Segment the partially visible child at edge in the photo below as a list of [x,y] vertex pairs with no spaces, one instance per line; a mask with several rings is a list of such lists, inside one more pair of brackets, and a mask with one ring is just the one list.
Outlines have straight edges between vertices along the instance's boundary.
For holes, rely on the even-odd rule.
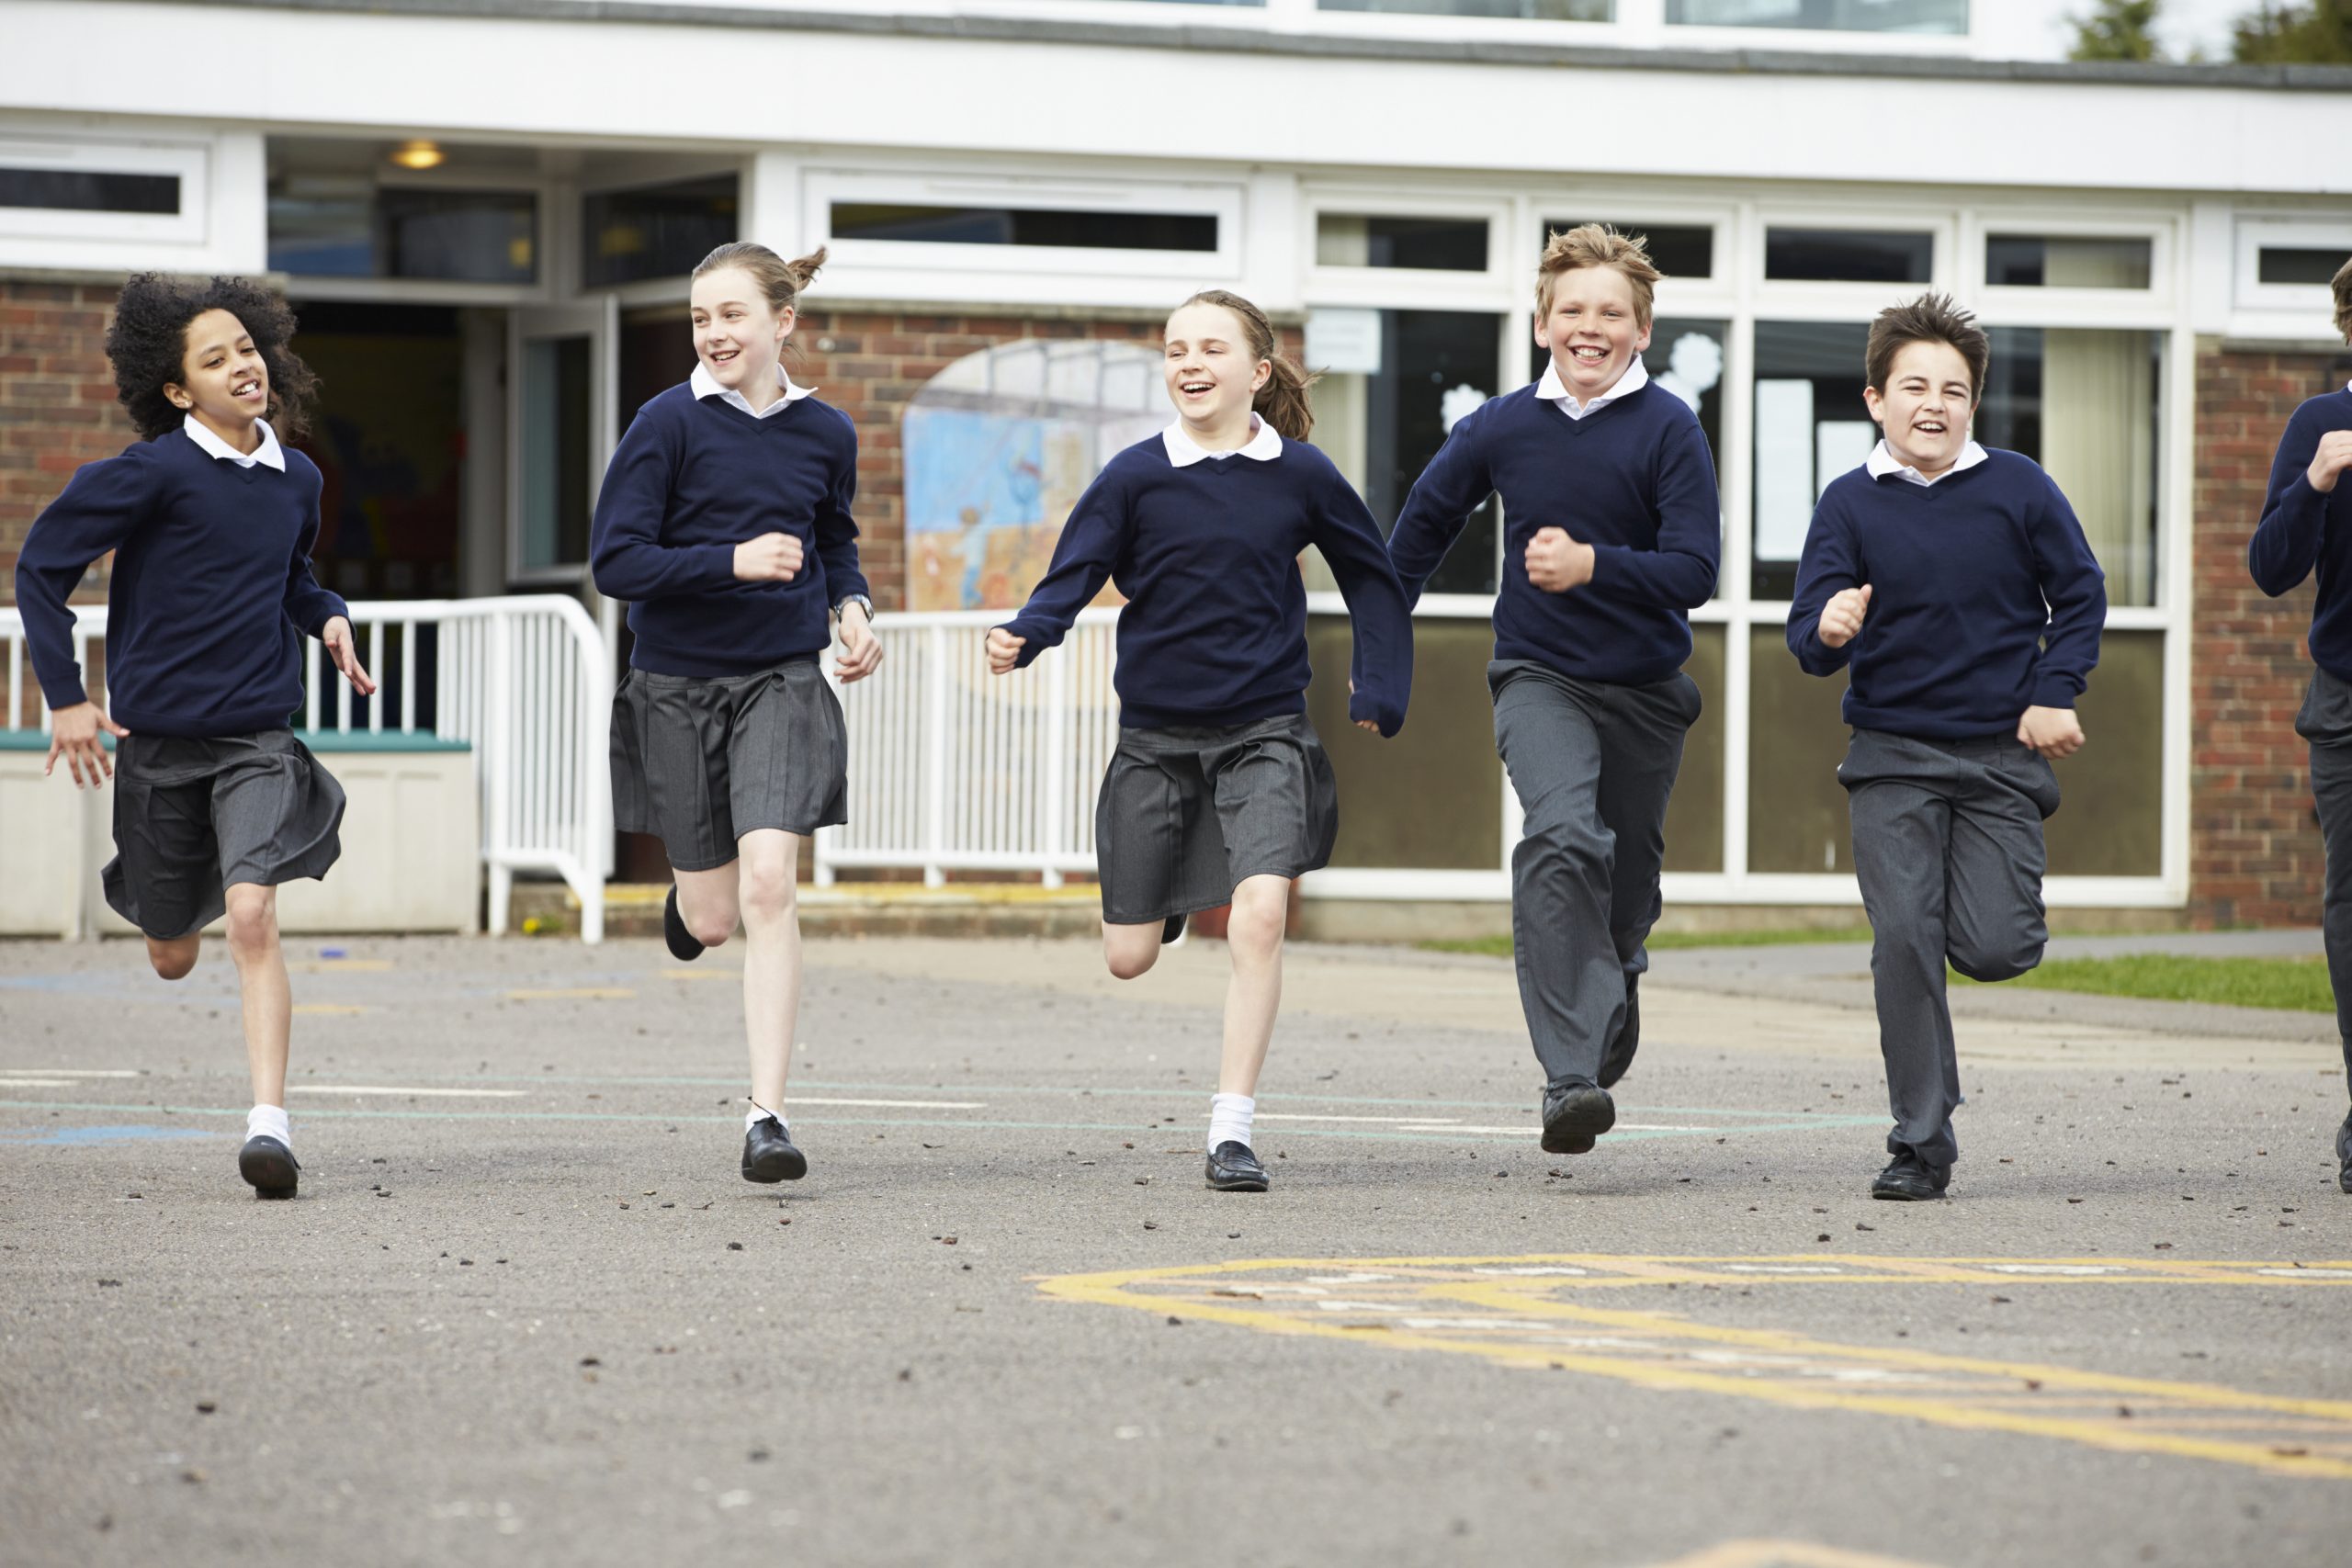
[[1096,824],[1106,963],[1120,979],[1142,976],[1192,913],[1230,902],[1228,987],[1217,1091],[1211,1100],[1205,1174],[1213,1190],[1264,1191],[1270,1178],[1253,1150],[1255,1092],[1279,1007],[1282,950],[1292,880],[1328,863],[1338,829],[1332,770],[1305,709],[1310,670],[1300,553],[1317,547],[1338,580],[1355,624],[1350,715],[1358,727],[1392,737],[1403,723],[1411,681],[1410,615],[1366,505],[1309,435],[1308,378],[1279,354],[1268,318],[1240,296],[1212,289],[1189,299],[1169,317],[1162,369],[1178,418],[1163,432],[1117,454],[1076,503],[1045,576],[1020,614],[987,637],[990,670],[1005,675],[1057,644],[1108,579],[1127,597],[1118,619],[1115,684],[1122,702],[1120,739],[1099,792]]
[[[2324,848],[2324,940],[2347,1071],[2352,1081],[2352,486],[2344,479],[2352,464],[2352,385],[2305,400],[2290,417],[2275,455],[2262,515],[2247,549],[2250,575],[2267,595],[2279,597],[2317,572],[2317,593],[2307,645],[2315,668],[2295,728],[2309,743],[2312,784]],[[2332,278],[2335,330],[2352,345],[2352,259]],[[2340,1190],[2352,1194],[2352,1111],[2348,1111],[2334,1138]]]
[[1389,544],[1408,600],[1416,600],[1474,512],[1498,491],[1507,526],[1488,680],[1498,748],[1524,813],[1523,836],[1513,855],[1512,919],[1518,980],[1533,1049],[1544,1072],[1542,1148],[1550,1153],[1587,1153],[1615,1122],[1610,1089],[1630,1066],[1639,1044],[1638,982],[1646,966],[1645,939],[1660,913],[1664,823],[1687,732],[1701,714],[1700,692],[1682,668],[1693,649],[1688,613],[1714,593],[1722,519],[1712,457],[1692,409],[1666,387],[1652,385],[1640,356],[1650,342],[1656,270],[1640,240],[1595,223],[1552,236],[1538,265],[1533,336],[1551,356],[1539,382],[1491,400],[1458,422],[1412,489]]
[[591,558],[599,592],[631,603],[632,663],[614,698],[611,754],[616,829],[659,836],[675,874],[663,916],[669,951],[687,962],[744,929],[743,1004],[752,1086],[740,1171],[748,1181],[769,1183],[804,1177],[808,1161],[791,1138],[783,1106],[803,976],[796,880],[803,839],[846,818],[846,732],[841,706],[818,664],[839,622],[838,677],[846,684],[874,672],[880,660],[851,511],[855,491],[857,435],[848,416],[792,381],[779,357],[797,322],[797,304],[826,253],[787,262],[756,243],[718,247],[694,270],[688,308],[696,362],[690,378],[643,405],[613,456],[594,516]]
[[[336,781],[288,728],[303,694],[304,637],[320,637],[345,678],[364,696],[377,688],[358,661],[345,603],[315,581],[309,558],[320,531],[321,471],[280,439],[300,436],[316,378],[288,345],[295,321],[286,303],[245,278],[177,279],[144,273],[125,283],[106,343],[119,397],[141,439],[117,457],[83,466],[32,526],[17,565],[16,592],[36,673],[53,718],[49,770],[62,758],[77,787],[114,779],[114,857],[102,873],[107,903],[142,931],[154,971],[176,981],[195,967],[203,927],[226,914],[229,949],[238,972],[253,1101],[238,1169],[261,1198],[292,1198],[300,1181],[284,1098],[290,1037],[291,996],[277,924],[277,886],[297,878],[322,878],[337,859],[345,795]],[[112,550],[105,671],[110,716],[91,700],[73,647],[68,598],[92,562]],[[110,762],[99,736],[118,742]]]
[[2061,802],[2051,760],[2071,756],[2085,741],[2074,707],[2096,662],[2107,609],[2102,573],[2065,496],[2030,457],[1980,446],[1968,434],[1990,364],[1988,336],[1946,297],[1931,294],[1880,313],[1867,339],[1865,401],[1883,437],[1863,466],[1832,481],[1820,497],[1803,552],[1786,637],[1804,671],[1824,677],[1851,666],[1842,713],[1854,730],[1838,777],[1849,795],[1854,863],[1873,935],[1872,976],[1894,1124],[1872,1196],[1899,1201],[1931,1199],[1945,1191],[1958,1150],[1951,1112],[1962,1102],[1945,988],[1945,962],[1976,981],[2007,981],[2036,966],[2045,947],[2043,822]]

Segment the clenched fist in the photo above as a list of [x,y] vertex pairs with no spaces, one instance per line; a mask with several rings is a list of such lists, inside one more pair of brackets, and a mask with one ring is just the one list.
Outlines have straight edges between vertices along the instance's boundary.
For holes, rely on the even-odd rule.
[[1818,623],[1818,636],[1823,645],[1834,649],[1842,647],[1859,634],[1873,592],[1870,584],[1863,584],[1858,588],[1842,591],[1832,596],[1825,605]]
[[790,581],[803,565],[803,548],[798,538],[782,532],[770,532],[738,545],[734,549],[733,570],[735,578],[747,581]]
[[986,647],[988,664],[992,674],[1001,675],[1012,672],[1017,666],[1019,656],[1026,642],[1025,638],[1014,636],[1002,626],[991,628],[987,637]]
[[1524,563],[1530,581],[1538,588],[1549,592],[1563,592],[1589,582],[1594,572],[1595,552],[1591,546],[1574,539],[1563,528],[1549,526],[1538,530],[1525,548]]
[[2332,431],[2324,435],[2307,472],[2309,482],[2315,491],[2324,493],[2332,492],[2339,477],[2347,467],[2352,467],[2352,431]]

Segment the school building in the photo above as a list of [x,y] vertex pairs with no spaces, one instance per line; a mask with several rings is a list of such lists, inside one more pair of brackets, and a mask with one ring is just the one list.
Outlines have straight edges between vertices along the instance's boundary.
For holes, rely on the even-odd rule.
[[[2068,493],[2106,570],[2112,610],[2050,840],[2052,904],[2092,918],[2200,924],[2317,920],[2321,857],[2296,736],[2311,591],[2267,602],[2244,570],[2275,438],[2298,400],[2352,379],[2352,355],[2330,332],[2327,278],[2352,250],[2352,69],[2021,62],[2045,8],[2015,0],[375,0],[0,1],[0,595],[27,526],[75,467],[127,441],[101,348],[113,288],[130,269],[266,273],[294,299],[325,397],[310,448],[329,477],[319,575],[354,601],[574,593],[625,657],[617,619],[584,580],[588,514],[604,460],[633,408],[691,368],[684,274],[715,243],[740,236],[832,259],[805,304],[794,374],[858,422],[862,544],[893,659],[851,719],[876,738],[855,766],[900,770],[832,863],[935,867],[970,795],[1001,817],[954,866],[1080,870],[1098,761],[1082,753],[1108,698],[1080,668],[1010,699],[978,678],[978,626],[1026,594],[1069,502],[1109,453],[1166,423],[1153,341],[1168,309],[1200,287],[1235,288],[1272,311],[1317,368],[1317,436],[1387,525],[1454,418],[1541,370],[1529,331],[1532,265],[1548,229],[1597,219],[1645,233],[1664,271],[1648,368],[1698,411],[1722,479],[1724,568],[1690,667],[1706,696],[1668,820],[1668,907],[1769,913],[1856,907],[1838,761],[1840,683],[1804,676],[1782,644],[1786,604],[1811,503],[1875,439],[1860,398],[1865,323],[1888,302],[1937,287],[1979,312],[1995,344],[1977,436],[2041,460]],[[1328,574],[1309,557],[1318,678],[1313,710],[1341,778],[1340,860],[1306,890],[1329,930],[1418,931],[1498,925],[1515,827],[1483,688],[1502,522],[1488,503],[1419,608],[1419,681],[1406,733],[1385,744],[1344,724],[1346,630]],[[624,844],[617,875],[659,874]]]

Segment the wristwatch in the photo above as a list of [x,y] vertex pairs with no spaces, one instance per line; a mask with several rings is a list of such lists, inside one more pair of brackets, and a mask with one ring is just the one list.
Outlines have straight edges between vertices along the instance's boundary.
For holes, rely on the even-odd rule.
[[864,594],[853,593],[843,597],[835,606],[835,612],[837,615],[849,605],[855,604],[865,612],[866,617],[870,622],[874,615],[874,609],[870,599]]

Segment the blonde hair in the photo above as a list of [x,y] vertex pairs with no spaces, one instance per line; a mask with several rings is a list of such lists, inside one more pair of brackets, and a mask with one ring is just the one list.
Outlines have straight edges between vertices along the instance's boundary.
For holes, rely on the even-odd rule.
[[1538,265],[1536,297],[1539,315],[1549,316],[1558,277],[1565,273],[1589,267],[1611,267],[1622,274],[1631,285],[1637,326],[1645,331],[1651,324],[1655,284],[1664,276],[1646,254],[1646,236],[1627,236],[1607,223],[1589,223],[1550,235]]
[[2334,324],[2338,333],[2344,336],[2347,343],[2352,343],[2352,259],[2348,259],[2331,279],[2335,309]]
[[1286,440],[1306,441],[1315,422],[1306,389],[1321,377],[1309,373],[1280,353],[1271,319],[1252,302],[1227,289],[1209,289],[1193,294],[1177,309],[1201,304],[1221,307],[1234,314],[1243,326],[1252,356],[1271,363],[1272,371],[1266,384],[1257,391],[1251,407]]
[[796,308],[799,294],[810,284],[828,258],[828,250],[823,247],[809,254],[787,262],[768,246],[752,242],[732,242],[717,247],[694,268],[691,277],[697,278],[722,268],[734,267],[748,273],[775,312]]

